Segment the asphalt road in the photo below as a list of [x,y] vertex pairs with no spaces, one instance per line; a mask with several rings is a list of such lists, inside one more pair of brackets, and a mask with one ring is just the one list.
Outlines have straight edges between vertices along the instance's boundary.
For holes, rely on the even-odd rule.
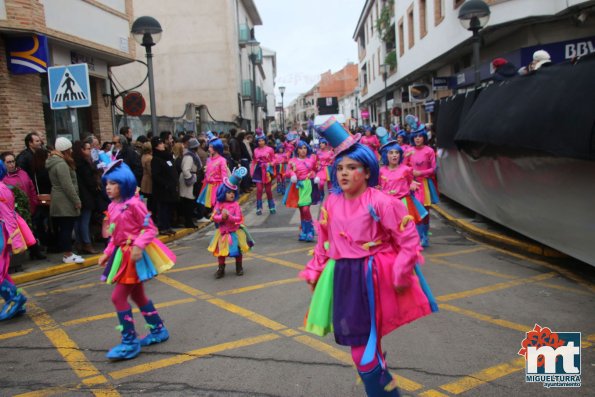
[[[363,386],[358,382],[348,349],[335,344],[332,336],[321,338],[305,333],[302,327],[310,296],[307,286],[296,277],[314,244],[297,242],[298,211],[279,207],[277,215],[256,216],[250,202],[245,207],[246,222],[257,244],[244,262],[245,276],[237,277],[231,260],[225,278],[215,281],[216,260],[206,249],[214,229],[210,227],[170,244],[178,257],[177,267],[146,284],[147,295],[156,303],[172,337],[168,342],[145,348],[136,360],[109,362],[104,353],[120,340],[114,311],[110,298],[112,287],[99,282],[101,269],[95,267],[22,286],[29,297],[28,314],[0,325],[0,396],[119,396],[313,396],[317,397],[364,396]],[[594,376],[595,313],[595,272],[589,268],[575,268],[573,263],[559,265],[509,252],[468,239],[433,214],[431,245],[425,252],[424,273],[440,303],[441,311],[399,329],[383,339],[383,348],[388,354],[388,361],[404,395],[428,397],[453,396],[595,396]],[[535,324],[562,332],[581,332],[581,388],[544,388],[542,384],[525,382],[525,359],[517,354],[525,335]],[[144,320],[136,313],[137,330],[143,332]]]

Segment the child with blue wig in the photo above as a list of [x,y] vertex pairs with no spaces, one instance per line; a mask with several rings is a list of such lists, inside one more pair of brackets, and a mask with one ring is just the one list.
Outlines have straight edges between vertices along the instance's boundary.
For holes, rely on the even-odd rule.
[[381,338],[401,326],[431,313],[436,307],[432,305],[431,294],[416,265],[422,262],[418,237],[411,217],[402,203],[377,189],[379,174],[379,165],[375,153],[363,145],[338,122],[331,118],[317,130],[335,149],[335,159],[332,170],[333,189],[323,205],[318,224],[318,239],[313,256],[299,276],[309,284],[313,294],[306,322],[306,331],[322,336],[333,331],[336,343],[351,347],[352,357],[369,396],[399,396],[396,383],[388,370],[381,344]]
[[266,145],[266,137],[261,129],[261,134],[257,134],[255,138],[257,146],[253,151],[253,160],[251,166],[251,171],[252,181],[255,182],[257,190],[256,197],[257,215],[262,215],[263,201],[262,203],[263,189],[266,191],[268,208],[271,214],[275,214],[276,210],[275,203],[272,192],[272,180],[274,173],[274,168],[275,154],[273,149]]
[[278,194],[284,195],[286,190],[286,178],[287,166],[291,153],[285,152],[285,147],[282,143],[278,143],[276,147],[276,151],[274,163],[275,167],[275,171],[277,183],[277,190],[276,188]]
[[317,165],[317,159],[310,147],[306,142],[300,140],[296,143],[296,147],[294,153],[294,157],[289,160],[286,176],[290,179],[290,185],[285,194],[283,201],[287,208],[298,208],[300,212],[300,218],[301,222],[299,240],[300,241],[310,242],[314,240],[315,233],[311,214],[310,210],[310,206],[318,203],[319,199],[319,189],[318,191],[319,178],[315,175],[318,170]]
[[203,205],[208,209],[213,208],[217,202],[217,191],[223,182],[223,178],[228,177],[230,173],[225,157],[223,156],[224,148],[222,141],[216,137],[209,131],[207,135],[209,139],[209,158],[208,158],[205,170],[205,175],[202,188],[197,199],[198,203]]
[[240,205],[237,201],[238,197],[238,187],[243,177],[247,174],[247,170],[244,166],[235,169],[229,178],[224,178],[223,184],[218,188],[217,195],[217,202],[215,206],[212,218],[218,227],[215,234],[208,247],[208,251],[218,258],[218,269],[215,274],[216,280],[225,276],[225,257],[235,257],[236,267],[236,275],[241,276],[244,274],[242,262],[242,254],[250,250],[254,243],[247,230],[243,224],[244,220]]
[[[176,257],[157,237],[157,230],[144,203],[136,191],[136,178],[128,166],[119,159],[109,165],[102,177],[106,193],[111,201],[104,221],[109,242],[98,262],[101,266],[105,266],[101,279],[109,284],[115,284],[112,296],[112,301],[116,309],[121,333],[121,343],[108,351],[107,357],[114,360],[130,359],[135,357],[140,353],[141,347],[163,342],[169,338],[169,334],[152,302],[145,294],[142,283],[171,268],[175,264]],[[150,329],[149,334],[139,340],[135,330],[131,306],[128,302],[129,297],[137,304]]]
[[11,190],[3,181],[8,172],[4,162],[0,159],[0,294],[5,302],[0,311],[0,321],[7,320],[26,312],[25,304],[27,299],[20,289],[17,289],[14,282],[8,273],[10,263],[11,255],[20,253],[36,243],[36,241],[26,222],[18,214],[15,209],[15,199]]

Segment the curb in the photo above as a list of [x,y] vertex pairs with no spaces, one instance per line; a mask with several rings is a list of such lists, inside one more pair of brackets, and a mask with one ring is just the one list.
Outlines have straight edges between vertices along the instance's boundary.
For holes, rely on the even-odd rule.
[[[53,265],[37,270],[20,274],[11,274],[11,277],[15,284],[21,284],[39,280],[66,273],[87,268],[93,266],[97,266],[97,262],[101,254],[86,257],[82,264],[65,264],[65,263]],[[182,238],[199,231],[210,225],[212,221],[199,224],[196,228],[186,228],[176,231],[175,235],[169,236],[159,236],[158,239],[165,244]],[[245,204],[250,199],[250,193],[245,193],[238,199],[238,203],[241,205]]]
[[538,243],[533,243],[519,240],[500,234],[488,231],[478,227],[465,220],[454,217],[443,208],[435,204],[432,204],[431,208],[448,221],[467,232],[480,238],[496,244],[502,245],[531,254],[549,258],[567,258],[567,255],[554,249]]

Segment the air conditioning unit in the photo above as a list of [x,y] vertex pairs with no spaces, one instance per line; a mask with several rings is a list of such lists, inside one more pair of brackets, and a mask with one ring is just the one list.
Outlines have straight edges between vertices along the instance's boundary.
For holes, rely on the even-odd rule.
[[409,102],[423,102],[431,98],[432,94],[432,89],[431,85],[423,83],[414,83],[409,85],[408,89],[409,93]]

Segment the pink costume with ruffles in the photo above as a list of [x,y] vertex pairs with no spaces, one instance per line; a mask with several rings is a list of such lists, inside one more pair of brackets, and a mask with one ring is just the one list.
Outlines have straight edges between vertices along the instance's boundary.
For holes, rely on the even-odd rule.
[[[270,147],[265,145],[264,147],[258,147],[254,149],[253,154],[253,160],[251,164],[251,174],[253,181],[263,183],[269,183],[272,181],[266,175],[268,166],[273,166],[275,158],[274,150]],[[260,172],[255,175],[256,167],[260,167]]]
[[365,145],[371,149],[375,154],[378,158],[379,155],[378,152],[379,146],[380,148],[380,143],[376,135],[367,136],[364,134],[361,138],[359,142],[360,143]]
[[303,159],[296,157],[290,159],[288,163],[288,167],[286,175],[289,177],[296,176],[299,181],[314,178],[316,174],[317,168],[317,158],[315,155],[311,155]]
[[[243,221],[243,217],[239,203],[237,201],[231,202],[218,202],[214,208],[213,221],[217,223],[219,230],[222,235],[228,234],[234,232],[238,230]],[[227,220],[223,220],[223,212],[227,210],[228,216]]]
[[318,160],[318,166],[319,172],[318,170],[317,175],[320,180],[320,186],[323,186],[325,182],[330,181],[331,176],[330,173],[330,168],[334,160],[334,152],[331,150],[320,150],[316,153]]
[[213,208],[217,201],[216,196],[218,187],[223,183],[223,178],[229,176],[229,171],[226,159],[222,156],[216,153],[215,157],[209,157],[207,161],[205,172],[205,177],[201,191],[197,200],[200,203],[204,205],[208,208]]
[[[415,181],[422,182],[426,178],[430,178],[434,176],[436,167],[436,159],[434,150],[430,147],[425,145],[421,147],[415,146],[413,149],[413,153],[407,160],[409,166],[415,171],[421,172],[421,175],[414,177]],[[424,183],[421,183],[418,189],[414,193],[415,197],[424,205],[429,205],[425,199],[426,195]]]
[[[373,257],[373,280],[375,293],[380,302],[375,305],[376,311],[375,315],[379,335],[385,335],[399,327],[431,313],[430,303],[422,290],[414,270],[415,263],[423,263],[423,258],[420,253],[419,239],[415,226],[402,203],[378,190],[368,187],[364,193],[355,199],[346,199],[343,194],[331,194],[323,205],[319,225],[319,235],[313,258],[309,261],[304,270],[299,273],[299,277],[313,283],[317,282],[329,259],[356,259]],[[407,288],[402,292],[396,293],[395,287]],[[329,244],[327,251],[324,246],[327,240]]]
[[413,180],[412,168],[404,164],[400,164],[395,169],[391,169],[387,166],[380,167],[380,182],[381,190],[386,193],[399,199],[400,199],[410,194],[410,187]]

